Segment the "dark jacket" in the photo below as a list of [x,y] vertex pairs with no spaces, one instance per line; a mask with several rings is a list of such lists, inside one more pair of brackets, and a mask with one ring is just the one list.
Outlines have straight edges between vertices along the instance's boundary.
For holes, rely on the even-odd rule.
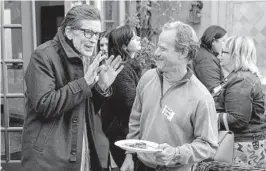
[[202,46],[201,46],[196,56],[193,60],[193,69],[197,77],[207,88],[211,93],[213,89],[214,88],[220,84],[224,77],[222,72],[219,59],[209,50],[208,50]]
[[[265,104],[265,96],[263,92],[261,83],[260,79],[249,71],[240,71],[236,72],[233,72],[229,75],[235,77],[235,79],[227,85],[225,89],[221,94],[222,99],[221,100],[221,104],[224,108],[224,110],[227,114],[229,129],[235,133],[236,141],[253,141],[255,136],[261,135],[265,136],[266,127]],[[219,117],[222,129],[224,125],[221,118],[222,116],[221,114]]]
[[107,100],[102,110],[101,110],[103,126],[103,129],[110,142],[110,149],[116,163],[120,168],[124,160],[125,155],[125,151],[115,146],[114,142],[118,140],[125,139],[128,132],[128,128],[129,118],[131,111],[135,98],[136,92],[136,88],[141,75],[141,69],[139,63],[134,59],[129,59],[124,65],[124,69],[119,73],[116,79],[112,85],[113,95],[109,98]]
[[22,152],[21,169],[24,171],[79,171],[81,163],[82,136],[83,134],[84,122],[85,118],[87,122],[87,129],[92,170],[99,171],[100,167],[99,159],[97,155],[94,143],[95,137],[93,129],[94,127],[93,119],[95,111],[99,109],[104,100],[103,97],[87,84],[84,78],[83,64],[81,59],[66,42],[60,29],[54,39],[41,45],[33,52],[27,69],[25,75],[25,79],[27,88],[26,93],[26,116],[23,130],[22,145]]
[[[205,86],[212,94],[213,89],[219,85],[221,85],[220,84],[224,77],[223,72],[222,72],[219,59],[216,56],[217,54],[213,52],[209,49],[207,48],[203,45],[202,44],[196,56],[193,60],[192,62],[193,70],[196,76]],[[221,110],[219,99],[217,96],[214,96],[215,105],[217,110]]]

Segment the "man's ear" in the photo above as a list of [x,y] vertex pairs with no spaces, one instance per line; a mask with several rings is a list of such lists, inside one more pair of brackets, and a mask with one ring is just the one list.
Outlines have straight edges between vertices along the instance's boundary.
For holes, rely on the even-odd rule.
[[188,49],[184,49],[182,53],[181,54],[180,59],[186,59],[188,55]]
[[73,31],[70,26],[67,26],[64,31],[66,36],[69,40],[72,40],[73,38]]

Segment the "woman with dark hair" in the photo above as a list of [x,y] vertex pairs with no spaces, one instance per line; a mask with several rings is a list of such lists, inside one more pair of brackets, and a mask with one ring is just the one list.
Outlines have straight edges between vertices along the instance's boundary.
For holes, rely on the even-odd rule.
[[[227,34],[226,30],[219,26],[214,25],[209,27],[208,27],[203,34],[203,35],[200,40],[201,41],[201,45],[196,57],[193,60],[193,68],[194,72],[197,77],[207,88],[211,93],[215,87],[219,86],[224,77],[221,68],[219,59],[217,57],[221,52],[222,54],[222,45],[224,40],[227,36]],[[216,103],[216,107],[219,108],[219,106],[217,102],[218,98],[214,96],[214,99]]]
[[136,53],[141,49],[140,38],[136,34],[134,29],[127,25],[115,29],[110,32],[108,44],[108,55],[120,55],[123,60],[124,69],[120,73],[112,85],[113,94],[106,102],[101,112],[102,115],[103,129],[110,142],[110,150],[117,165],[120,168],[125,157],[125,151],[115,146],[114,142],[118,140],[125,139],[128,132],[128,126],[130,113],[132,108],[136,93],[136,88],[141,75],[141,69],[140,65],[134,57]]

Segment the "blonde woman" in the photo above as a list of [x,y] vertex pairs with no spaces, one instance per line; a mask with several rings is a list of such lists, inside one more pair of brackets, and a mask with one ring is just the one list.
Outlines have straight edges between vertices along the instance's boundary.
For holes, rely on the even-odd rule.
[[[266,169],[265,147],[266,143],[266,127],[265,106],[265,96],[262,90],[262,86],[259,77],[259,71],[256,65],[257,58],[256,55],[256,49],[253,40],[247,37],[242,37],[234,36],[226,39],[223,51],[223,55],[219,58],[223,69],[229,73],[228,77],[234,77],[233,81],[228,84],[222,93],[222,100],[221,102],[225,112],[219,114],[219,119],[226,115],[228,121],[229,129],[234,132],[235,136],[234,155],[234,165],[255,168],[261,168]],[[221,118],[220,121],[221,129],[224,129],[224,124]]]

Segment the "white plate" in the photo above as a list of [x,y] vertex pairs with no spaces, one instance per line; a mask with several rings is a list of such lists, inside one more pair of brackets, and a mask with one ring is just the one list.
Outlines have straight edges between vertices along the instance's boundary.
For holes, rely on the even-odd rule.
[[[115,145],[125,150],[132,152],[137,152],[148,153],[152,153],[160,151],[162,151],[162,149],[158,149],[158,144],[153,142],[142,140],[130,139],[126,139],[128,140],[120,140],[115,142]],[[135,147],[133,146],[140,143],[142,144],[146,147],[141,148],[139,147]]]

